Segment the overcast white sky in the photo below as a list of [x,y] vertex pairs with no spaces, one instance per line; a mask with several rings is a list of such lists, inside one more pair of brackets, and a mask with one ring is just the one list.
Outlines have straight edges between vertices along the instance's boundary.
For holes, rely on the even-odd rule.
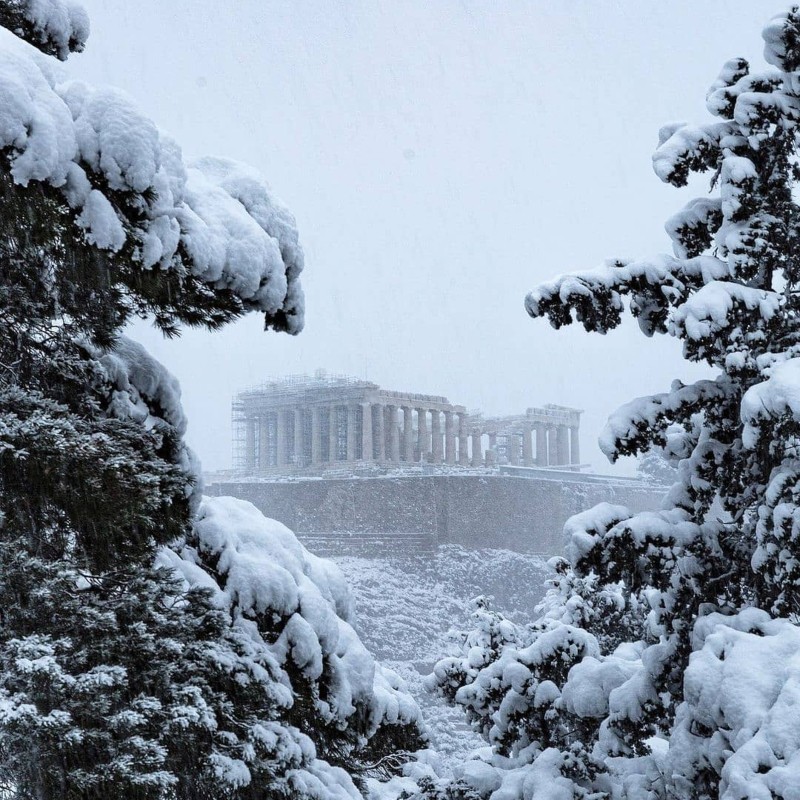
[[451,401],[492,413],[513,413],[549,402],[584,408],[583,456],[598,469],[608,469],[595,441],[608,413],[632,397],[666,389],[673,378],[694,379],[702,372],[684,363],[674,339],[647,340],[632,323],[604,338],[575,328],[554,332],[545,321],[529,319],[522,308],[525,292],[560,272],[597,265],[610,256],[645,256],[669,249],[662,224],[689,196],[661,184],[649,166],[659,127],[668,121],[705,119],[704,93],[726,59],[740,55],[762,64],[761,26],[789,3],[772,0],[532,0],[528,2],[271,0],[84,0],[93,22],[87,53],[69,59],[73,75],[126,89],[158,124],[178,139],[188,158],[209,154],[238,158],[257,166],[296,216],[306,252],[307,329],[298,337],[263,332],[257,315],[214,335],[188,330],[178,342],[164,342],[145,325],[134,332],[180,379],[190,420],[189,440],[209,470],[230,465],[230,400],[236,390],[276,375],[327,370],[367,377],[387,388],[447,395]]

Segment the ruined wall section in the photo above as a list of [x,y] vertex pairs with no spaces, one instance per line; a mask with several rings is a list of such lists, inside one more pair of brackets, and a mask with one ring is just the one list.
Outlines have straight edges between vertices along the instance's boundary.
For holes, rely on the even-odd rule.
[[315,549],[330,552],[343,539],[380,546],[405,542],[413,548],[455,543],[469,548],[497,548],[554,555],[563,552],[563,525],[571,515],[603,501],[624,505],[635,511],[658,509],[666,489],[633,482],[539,479],[502,475],[447,475],[314,479],[280,482],[237,482],[212,484],[207,491],[211,494],[229,494],[252,502],[265,514],[284,523]]

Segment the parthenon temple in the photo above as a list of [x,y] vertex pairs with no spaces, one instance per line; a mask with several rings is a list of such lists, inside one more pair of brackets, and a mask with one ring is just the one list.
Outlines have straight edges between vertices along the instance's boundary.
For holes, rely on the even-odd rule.
[[333,468],[368,466],[395,468],[417,464],[428,464],[467,468],[502,466],[577,469],[580,462],[579,439],[580,410],[554,405],[528,409],[521,415],[488,418],[450,403],[446,397],[385,390],[371,382],[344,376],[330,376],[320,370],[313,376],[287,376],[238,393],[233,403],[234,467],[237,472],[249,474],[321,474]]

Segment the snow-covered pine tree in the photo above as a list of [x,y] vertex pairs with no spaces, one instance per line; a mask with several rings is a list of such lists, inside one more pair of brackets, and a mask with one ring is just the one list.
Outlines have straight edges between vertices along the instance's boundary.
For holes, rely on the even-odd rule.
[[150,316],[167,336],[188,323],[212,330],[250,311],[262,312],[267,327],[296,334],[302,328],[301,254],[293,219],[251,169],[216,158],[185,166],[179,149],[119,92],[73,83],[55,60],[83,47],[89,26],[82,9],[63,1],[0,0],[0,62],[0,417],[0,795],[17,800],[194,798],[357,798],[363,778],[397,770],[397,752],[422,744],[417,708],[393,674],[375,664],[352,630],[349,596],[339,571],[307,553],[288,530],[265,519],[249,504],[200,498],[197,468],[183,441],[185,423],[177,382],[140,346],[120,335],[132,316]]
[[[525,648],[511,643],[488,666],[463,681],[454,698],[468,708],[491,691],[492,767],[464,771],[468,784],[495,798],[625,798],[629,800],[791,797],[800,785],[800,731],[796,716],[800,658],[800,343],[798,327],[800,262],[797,192],[800,133],[800,9],[796,7],[772,20],[764,30],[766,69],[754,72],[743,58],[728,61],[707,95],[707,108],[717,119],[701,126],[671,125],[662,129],[653,164],[659,178],[680,187],[692,173],[710,174],[712,195],[693,200],[666,224],[675,254],[642,261],[614,261],[597,270],[570,274],[536,289],[525,301],[531,317],[547,317],[556,328],[578,321],[588,331],[605,332],[621,324],[626,305],[645,335],[668,334],[682,340],[685,359],[713,366],[716,377],[689,385],[676,381],[666,393],[634,400],[611,416],[600,445],[611,460],[660,447],[679,472],[662,511],[635,514],[606,504],[574,517],[567,526],[569,567],[564,576],[569,593],[552,589],[541,633]],[[618,593],[625,641],[603,640],[602,593]],[[440,685],[455,672],[438,667]]]

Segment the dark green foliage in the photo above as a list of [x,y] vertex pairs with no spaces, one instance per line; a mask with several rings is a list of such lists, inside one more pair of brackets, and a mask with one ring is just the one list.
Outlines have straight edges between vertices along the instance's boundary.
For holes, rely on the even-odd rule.
[[[244,311],[229,295],[173,273],[143,273],[124,253],[111,257],[85,243],[56,190],[37,184],[24,188],[14,185],[6,168],[0,166],[0,577],[0,685],[4,704],[0,717],[1,788],[17,800],[204,799],[231,797],[230,783],[219,779],[213,768],[215,755],[236,758],[249,747],[253,787],[236,792],[236,798],[292,797],[292,790],[274,773],[292,768],[273,749],[287,743],[261,744],[252,732],[291,698],[271,695],[270,667],[248,653],[249,644],[232,628],[229,615],[213,607],[203,592],[184,593],[166,572],[152,569],[157,547],[187,534],[191,524],[195,476],[188,471],[181,435],[155,398],[147,398],[155,426],[115,415],[110,404],[116,387],[97,355],[114,346],[124,323],[134,314],[156,313],[157,324],[168,334],[181,322],[215,328]],[[294,746],[296,766],[304,759]]]
[[169,542],[184,533],[190,509],[186,475],[170,456],[176,449],[168,433],[143,432],[136,422],[111,418],[92,420],[73,413],[66,407],[38,394],[14,388],[0,393],[0,509],[7,529],[25,532],[26,545],[33,554],[51,559],[69,558],[84,568],[97,572],[151,556],[155,545]]
[[[6,698],[0,709],[0,759],[5,789],[21,800],[61,797],[70,800],[106,800],[110,798],[197,800],[201,798],[264,798],[264,788],[273,782],[280,738],[272,747],[253,737],[254,726],[279,710],[287,695],[273,692],[262,673],[272,673],[271,663],[253,659],[248,640],[231,627],[228,615],[211,604],[207,590],[184,591],[166,571],[141,569],[94,575],[28,556],[20,543],[0,544],[0,600],[4,630],[16,633],[0,647],[0,689]],[[216,776],[212,767],[216,754],[239,759],[244,748],[260,749],[262,772],[255,758],[253,788],[232,794],[229,784]],[[276,797],[291,797],[284,781],[275,781]],[[31,759],[31,752],[39,753],[44,763]]]

